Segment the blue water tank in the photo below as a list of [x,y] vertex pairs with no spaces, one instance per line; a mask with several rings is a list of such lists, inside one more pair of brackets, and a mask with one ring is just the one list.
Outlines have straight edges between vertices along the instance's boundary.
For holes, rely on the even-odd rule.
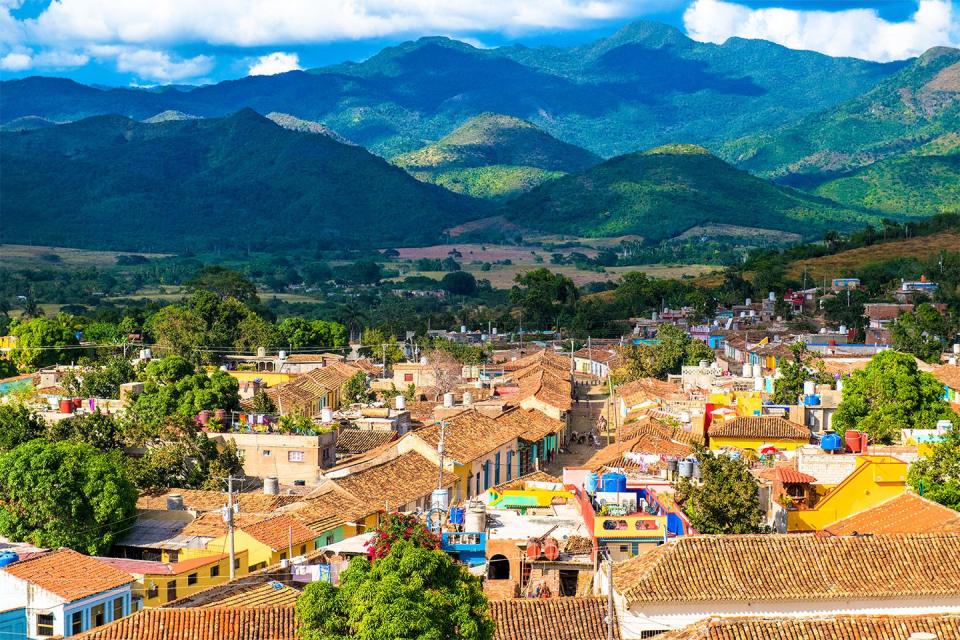
[[832,451],[843,450],[845,447],[843,440],[837,433],[829,432],[822,437],[820,443],[821,448],[826,451]]
[[0,567],[11,565],[19,560],[19,556],[15,552],[9,551],[0,552]]
[[598,474],[594,472],[591,472],[586,475],[584,482],[584,488],[587,493],[592,495],[596,493],[598,486],[599,478]]
[[821,399],[819,395],[808,395],[804,397],[804,404],[807,406],[819,406],[821,403]]
[[464,522],[464,517],[465,511],[463,507],[451,507],[449,514],[449,520],[450,524],[457,525],[462,525]]
[[605,492],[625,492],[627,488],[626,485],[626,475],[619,473],[605,473],[602,478],[602,490]]

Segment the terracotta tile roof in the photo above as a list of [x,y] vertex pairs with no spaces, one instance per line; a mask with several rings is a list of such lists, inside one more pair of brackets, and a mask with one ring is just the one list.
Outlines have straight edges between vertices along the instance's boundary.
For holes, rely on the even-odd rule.
[[302,522],[287,515],[279,515],[239,528],[245,533],[276,551],[282,551],[287,549],[292,536],[292,544],[296,546],[314,540],[316,532],[302,523]]
[[[491,616],[496,624],[494,640],[602,640],[607,639],[606,600],[602,598],[561,597],[548,599],[518,599],[492,600],[489,604]],[[614,638],[620,639],[619,624],[613,622]]]
[[827,532],[837,536],[850,535],[855,533],[864,534],[949,533],[960,533],[960,513],[944,506],[911,493],[904,493],[877,506],[835,523],[826,528]]
[[817,479],[813,476],[801,472],[789,466],[779,466],[775,468],[775,473],[779,481],[784,484],[805,484],[816,483]]
[[512,425],[519,437],[530,442],[535,442],[543,439],[546,435],[558,433],[566,427],[564,422],[554,419],[535,409],[514,408],[496,417],[495,420],[500,423]]
[[931,633],[940,640],[960,639],[960,614],[928,614],[921,616],[873,616],[863,615],[799,618],[761,618],[757,617],[715,618],[699,622],[685,628],[658,635],[656,640],[874,640],[909,640],[912,634],[918,632]]
[[[187,536],[194,536],[206,538],[216,538],[227,534],[227,526],[220,511],[212,511],[201,514],[192,522],[188,524],[180,531],[180,535]],[[272,514],[266,513],[242,513],[236,513],[234,519],[235,525],[241,528],[269,518]]]
[[437,406],[437,402],[427,401],[407,401],[406,408],[410,413],[411,419],[426,422],[433,421],[434,417],[434,410]]
[[689,399],[680,385],[651,378],[642,378],[616,387],[616,393],[628,407],[640,404],[645,401],[649,401],[663,404],[673,401]]
[[753,417],[739,417],[732,420],[711,425],[708,430],[708,436],[713,437],[742,438],[760,439],[764,440],[775,439],[810,440],[810,430],[806,427],[778,416],[755,416]]
[[222,555],[212,555],[193,558],[174,563],[131,559],[125,558],[96,557],[96,559],[107,564],[120,571],[133,575],[153,574],[158,575],[175,575],[218,562],[228,556]]
[[[289,384],[298,384],[309,391],[319,396],[338,390],[351,376],[359,370],[348,365],[336,366],[332,365],[315,369],[300,375]],[[345,372],[344,368],[349,369],[350,373]]]
[[131,575],[93,557],[84,555],[70,549],[63,548],[28,560],[24,560],[7,566],[0,570],[19,578],[56,595],[67,602],[71,602],[132,583],[134,579]]
[[145,609],[117,621],[73,637],[79,640],[297,640],[297,624],[293,605],[277,606],[217,608],[183,608]]
[[654,602],[693,602],[743,600],[820,600],[836,598],[883,598],[909,596],[954,595],[960,591],[960,535],[919,535],[852,537],[824,537],[802,534],[770,534],[766,535],[688,536],[674,540],[615,566],[615,582],[629,603]]
[[616,349],[606,348],[594,347],[591,349],[583,348],[573,353],[575,358],[588,359],[594,362],[607,363],[618,358],[619,354]]
[[317,395],[304,388],[295,381],[283,383],[265,389],[265,393],[282,415],[287,415],[292,412],[309,413]]
[[[445,456],[463,464],[467,464],[511,441],[528,428],[513,421],[498,421],[473,409],[463,411],[444,420],[445,448]],[[416,437],[423,441],[432,449],[436,449],[440,439],[441,423],[435,424],[418,430],[408,437]]]
[[[178,494],[182,496],[185,508],[197,511],[213,511],[224,507],[229,500],[226,492],[185,489],[168,489],[161,492],[150,492],[141,494],[137,499],[137,509],[167,510],[167,496],[171,494]],[[241,512],[264,513],[270,512],[282,506],[296,501],[300,498],[296,496],[274,495],[260,493],[241,493],[235,495],[235,501],[239,503]]]
[[597,451],[584,465],[592,470],[597,470],[603,467],[611,467],[633,469],[638,467],[626,453],[657,455],[680,458],[686,457],[692,453],[691,442],[697,438],[679,427],[674,427],[648,417],[642,420],[622,428],[621,433],[625,438]]
[[505,371],[517,371],[532,366],[546,366],[554,369],[566,371],[570,370],[570,361],[569,357],[560,356],[551,350],[543,349],[517,359],[503,363],[502,368]]
[[[392,510],[398,509],[420,498],[428,495],[437,487],[438,469],[436,465],[418,453],[411,451],[383,464],[363,470],[348,476],[329,481],[349,493],[368,509],[368,514],[383,510],[388,506]],[[443,473],[443,486],[448,487],[455,483],[456,477],[447,471]]]
[[960,390],[960,366],[947,364],[938,366],[933,369],[932,373],[937,380],[949,388],[956,390]]
[[355,522],[363,518],[371,513],[370,508],[343,490],[328,490],[327,492],[309,496],[304,500],[284,508],[281,511],[299,520],[315,531],[322,533],[329,529],[320,529],[333,519],[341,519],[345,522]]
[[569,411],[572,406],[572,397],[573,389],[568,370],[560,373],[549,367],[535,365],[514,373],[513,378],[518,388],[517,392],[509,397],[509,404],[518,405],[527,398],[533,397],[562,411]]
[[274,581],[266,581],[242,592],[229,594],[220,599],[201,605],[202,608],[221,607],[259,607],[294,604],[301,592],[293,588]]
[[336,451],[337,455],[346,455],[363,453],[392,441],[397,438],[397,432],[390,430],[371,430],[348,428],[341,428],[337,433]]

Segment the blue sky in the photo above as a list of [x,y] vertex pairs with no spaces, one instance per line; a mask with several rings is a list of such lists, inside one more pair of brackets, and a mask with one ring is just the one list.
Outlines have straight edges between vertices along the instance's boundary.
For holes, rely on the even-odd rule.
[[652,19],[676,26],[698,41],[721,43],[731,36],[767,39],[795,48],[883,61],[910,58],[936,45],[960,46],[960,0],[442,0],[145,0],[0,0],[0,77],[6,79],[36,75],[66,76],[87,83],[114,85],[196,84],[364,59],[389,45],[428,35],[447,35],[484,48],[514,43],[568,45],[596,39],[635,19]]

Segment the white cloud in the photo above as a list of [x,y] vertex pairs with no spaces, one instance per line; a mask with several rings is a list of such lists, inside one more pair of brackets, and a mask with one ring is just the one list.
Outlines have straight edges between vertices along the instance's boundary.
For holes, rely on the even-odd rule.
[[278,52],[274,52],[260,57],[249,67],[248,75],[273,75],[290,71],[303,69],[299,63],[299,59],[298,54],[294,53]]
[[211,56],[201,55],[186,59],[176,59],[167,52],[150,49],[141,49],[118,45],[93,45],[88,48],[89,55],[99,59],[114,59],[118,71],[134,73],[141,79],[166,83],[201,77],[213,69],[214,60]]
[[11,52],[0,58],[0,69],[8,71],[22,71],[31,68],[33,64],[32,58],[29,54],[21,52]]
[[696,0],[684,13],[684,23],[689,36],[700,41],[721,43],[732,37],[766,39],[794,49],[814,50],[833,56],[849,56],[878,61],[899,60],[919,55],[931,47],[940,45],[955,46],[960,42],[960,16],[956,15],[951,0],[920,0],[916,11],[909,21],[891,22],[882,19],[875,10],[861,9],[832,12],[816,11],[801,11],[778,8],[752,9],[745,6],[719,0]]

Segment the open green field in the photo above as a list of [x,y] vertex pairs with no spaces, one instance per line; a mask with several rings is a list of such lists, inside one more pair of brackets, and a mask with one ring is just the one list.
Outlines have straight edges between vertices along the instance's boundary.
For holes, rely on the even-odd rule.
[[[3,244],[0,247],[0,267],[13,268],[25,268],[48,267],[60,265],[70,267],[94,266],[101,267],[115,266],[117,257],[121,255],[131,255],[133,252],[96,251],[61,247]],[[157,258],[164,257],[170,254],[146,253],[136,253],[148,258]]]

